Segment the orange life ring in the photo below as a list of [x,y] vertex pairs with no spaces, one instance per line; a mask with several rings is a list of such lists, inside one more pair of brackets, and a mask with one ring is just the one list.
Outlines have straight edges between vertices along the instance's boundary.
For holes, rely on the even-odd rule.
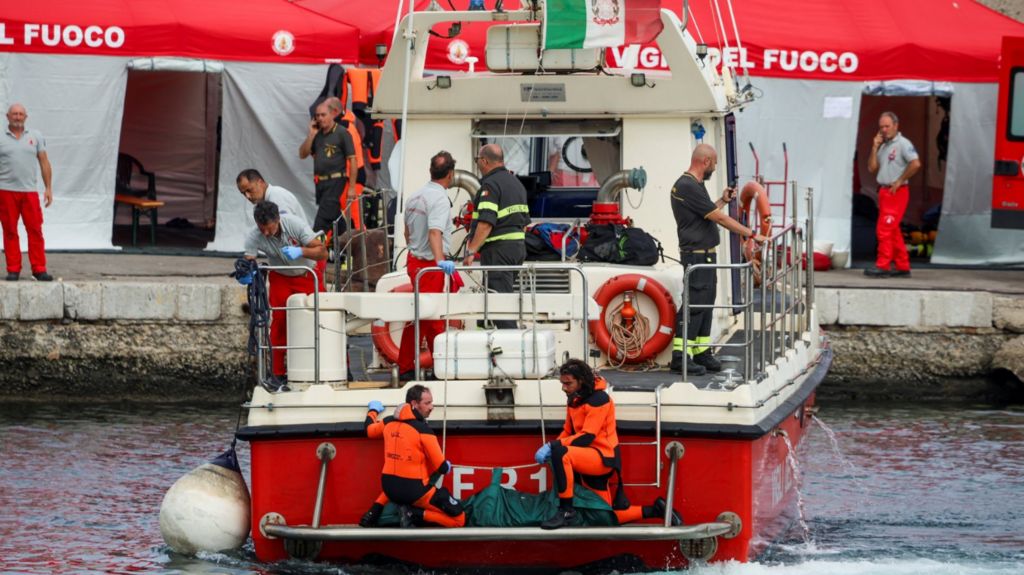
[[[608,353],[609,357],[629,363],[639,363],[655,357],[671,343],[675,330],[676,307],[670,293],[662,284],[650,277],[640,274],[625,274],[613,277],[603,284],[594,295],[595,302],[601,307],[601,315],[590,322],[590,329],[600,350]],[[635,291],[643,293],[655,303],[659,314],[654,335],[647,340],[638,356],[630,358],[623,358],[621,353],[612,341],[611,335],[606,323],[607,304],[613,299],[627,291]]]
[[[391,363],[397,364],[400,351],[399,344],[395,342],[391,335],[392,331],[391,322],[386,322],[382,320],[375,320],[371,327],[372,340],[379,353]],[[422,350],[420,356],[420,368],[432,368],[433,360],[432,356],[428,350]],[[411,284],[402,284],[390,290],[390,293],[409,293],[413,292]],[[461,320],[450,321],[450,326],[456,329],[463,329],[464,325]]]

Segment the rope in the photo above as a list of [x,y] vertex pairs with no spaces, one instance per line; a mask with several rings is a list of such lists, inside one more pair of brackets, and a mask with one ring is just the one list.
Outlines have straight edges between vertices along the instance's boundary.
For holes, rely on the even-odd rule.
[[639,357],[648,338],[650,320],[635,307],[636,311],[633,328],[625,327],[624,322],[616,320],[621,319],[621,310],[625,302],[623,301],[612,313],[610,340],[618,349],[622,356],[622,361],[612,367],[619,368],[625,364],[626,360]]
[[248,284],[247,293],[247,303],[250,309],[249,336],[247,349],[250,356],[257,356],[259,330],[267,329],[270,319],[270,309],[265,278],[256,261],[244,258],[238,258],[235,262],[235,271],[228,276],[239,279],[248,275],[253,275],[253,280]]
[[542,466],[541,464],[533,463],[526,464],[511,466],[507,465],[489,466],[473,466],[461,464],[457,465],[453,464],[454,467],[464,468],[476,470],[510,469],[523,469]]

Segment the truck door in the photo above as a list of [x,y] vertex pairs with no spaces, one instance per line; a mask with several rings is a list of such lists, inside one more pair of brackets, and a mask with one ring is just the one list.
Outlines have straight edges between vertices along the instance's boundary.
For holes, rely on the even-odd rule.
[[1003,37],[996,130],[991,222],[992,228],[1015,229],[1024,229],[1024,37]]

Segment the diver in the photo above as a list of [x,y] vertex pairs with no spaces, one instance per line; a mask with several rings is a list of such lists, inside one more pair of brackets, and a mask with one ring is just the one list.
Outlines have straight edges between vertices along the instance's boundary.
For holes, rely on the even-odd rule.
[[434,408],[431,391],[423,385],[414,385],[407,390],[405,403],[400,406],[395,416],[376,422],[384,406],[378,401],[370,401],[366,426],[368,437],[384,437],[384,464],[381,477],[382,494],[359,523],[364,526],[375,525],[386,500],[401,506],[401,526],[406,527],[432,525],[446,527],[461,527],[465,525],[465,514],[460,501],[451,496],[446,488],[433,486],[435,478],[451,471],[453,465],[445,459],[435,434],[425,421]]
[[[559,368],[562,389],[567,397],[567,413],[563,430],[556,439],[539,447],[534,458],[540,465],[551,459],[559,501],[559,508],[556,514],[540,524],[543,529],[555,529],[572,524],[576,517],[573,501],[574,482],[578,481],[598,495],[611,506],[620,524],[645,519],[665,516],[666,502],[660,496],[649,506],[630,505],[622,488],[621,459],[617,434],[614,403],[606,391],[608,382],[596,375],[583,360],[570,359]],[[672,510],[672,525],[682,525],[682,520],[678,513]],[[617,480],[614,498],[609,487],[609,481],[614,475]]]

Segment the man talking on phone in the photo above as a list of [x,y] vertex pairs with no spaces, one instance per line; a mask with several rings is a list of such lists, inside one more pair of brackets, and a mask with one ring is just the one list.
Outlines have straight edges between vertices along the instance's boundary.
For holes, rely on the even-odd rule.
[[919,171],[921,164],[913,144],[899,133],[897,115],[888,111],[882,113],[879,119],[879,131],[874,138],[871,153],[868,160],[869,171],[875,175],[879,188],[878,196],[879,214],[876,226],[877,252],[875,267],[864,270],[864,274],[871,277],[901,277],[910,276],[910,265],[908,253],[903,240],[900,225],[908,204],[909,196],[908,180]]

